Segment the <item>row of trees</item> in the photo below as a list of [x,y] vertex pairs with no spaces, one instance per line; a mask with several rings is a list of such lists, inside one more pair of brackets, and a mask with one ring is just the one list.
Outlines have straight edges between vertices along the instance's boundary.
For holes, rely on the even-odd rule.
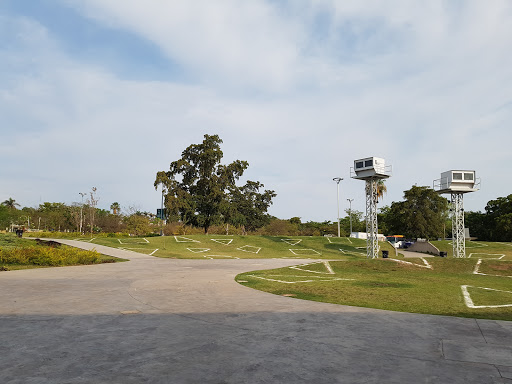
[[70,204],[45,202],[36,207],[21,207],[12,197],[0,204],[0,228],[9,230],[15,227],[23,227],[30,230],[94,233],[105,232],[109,233],[124,232],[139,235],[145,235],[157,231],[161,223],[152,213],[137,211],[133,208],[129,208],[130,213],[123,215],[119,203],[115,202],[110,207],[112,211],[97,208],[98,198],[96,194],[96,190],[94,187],[89,194],[87,201],[83,204],[76,203]]
[[[379,215],[379,228],[381,233],[390,234],[402,234],[409,238],[422,237],[432,239],[451,236],[451,223],[449,207],[449,201],[440,196],[429,188],[413,186],[410,190],[404,192],[404,201],[394,202],[389,206],[381,208]],[[79,229],[80,209],[79,204],[67,205],[60,203],[44,203],[35,208],[25,207],[18,210],[19,204],[13,199],[9,199],[0,204],[0,228],[6,228],[13,224],[32,229],[59,231],[75,231]],[[469,211],[465,213],[466,226],[470,228],[471,235],[481,240],[496,241],[512,241],[512,195],[489,201],[485,208],[485,212],[473,212]],[[146,235],[160,232],[163,223],[152,214],[131,209],[131,213],[121,214],[119,203],[112,203],[111,212],[101,209],[95,208],[93,232],[122,232],[137,235]],[[310,222],[303,223],[299,217],[284,220],[269,216],[265,225],[250,231],[254,234],[267,235],[306,236],[337,235],[337,222]],[[363,212],[346,210],[347,216],[340,219],[341,236],[349,236],[351,217],[353,231],[365,231],[366,226]],[[204,232],[204,228],[185,224],[180,221],[172,221],[163,227],[164,233],[168,235]],[[242,226],[220,224],[209,227],[209,232],[218,234],[222,233],[243,234],[248,230]],[[84,231],[91,231],[91,206],[87,203],[82,206]]]
[[489,201],[485,208],[485,212],[465,212],[465,225],[470,228],[471,234],[481,240],[496,241],[512,241],[512,193],[506,197],[500,197],[494,200]]
[[[14,199],[10,199],[16,204],[0,204],[0,228],[7,229],[12,226],[21,227],[32,230],[72,232],[79,232],[80,226],[80,212],[82,211],[82,225],[84,234],[90,232],[92,222],[93,233],[123,233],[135,235],[144,235],[159,234],[162,230],[167,235],[176,235],[198,233],[204,233],[204,228],[184,223],[180,221],[169,221],[166,225],[152,213],[137,211],[132,208],[128,208],[129,213],[123,214],[118,203],[112,203],[110,211],[94,207],[94,215],[91,215],[92,206],[87,202],[82,207],[78,204],[67,205],[62,203],[54,203],[46,202],[35,208],[27,207],[20,208]],[[265,224],[258,227],[250,226],[250,230],[242,225],[235,225],[229,226],[223,223],[210,226],[208,232],[216,234],[244,234],[306,236],[337,235],[337,229],[336,222],[327,221],[302,223],[299,217],[284,220],[269,216]],[[365,228],[362,212],[354,210],[352,212],[354,230],[361,231]],[[348,236],[350,229],[349,216],[341,219],[341,232],[343,236]]]
[[[379,226],[386,234],[402,234],[409,238],[416,238],[420,237],[429,239],[451,237],[451,208],[450,203],[446,198],[442,197],[430,188],[413,186],[410,190],[404,191],[404,201],[394,202],[389,206],[383,207],[380,211],[379,218]],[[465,225],[470,231],[470,235],[482,241],[512,241],[512,194],[505,197],[500,197],[487,203],[484,212],[465,211]]]

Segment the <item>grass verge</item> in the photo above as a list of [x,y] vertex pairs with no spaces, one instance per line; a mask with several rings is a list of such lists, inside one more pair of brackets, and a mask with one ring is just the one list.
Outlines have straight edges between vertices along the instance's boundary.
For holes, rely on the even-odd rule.
[[[495,274],[474,274],[478,259],[460,259],[431,258],[427,260],[429,267],[422,263],[402,263],[392,259],[328,261],[329,269],[323,262],[297,267],[242,273],[235,279],[245,286],[279,295],[284,295],[309,300],[354,306],[416,313],[505,320],[512,321],[512,260],[480,260],[479,271],[500,272]],[[465,297],[463,286],[466,286],[470,301]]]
[[[244,236],[236,235],[232,236],[218,235],[187,235],[183,236],[132,237],[126,238],[94,238],[91,242],[97,244],[148,254],[158,257],[186,259],[225,259],[266,258],[327,259],[338,259],[342,260],[365,257],[366,253],[366,241],[359,239],[329,237],[271,236]],[[386,243],[381,243],[382,248],[394,253],[393,247]]]

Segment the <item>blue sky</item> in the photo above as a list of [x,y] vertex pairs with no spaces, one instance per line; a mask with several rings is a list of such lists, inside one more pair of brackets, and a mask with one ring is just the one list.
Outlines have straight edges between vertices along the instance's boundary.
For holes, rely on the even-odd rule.
[[167,168],[189,144],[200,142],[204,134],[219,134],[223,141],[224,161],[247,160],[250,165],[244,179],[258,180],[278,193],[270,212],[277,217],[319,221],[336,219],[336,185],[331,178],[343,177],[340,192],[342,210],[348,207],[347,198],[354,198],[353,208],[364,211],[364,183],[350,178],[349,170],[354,159],[370,156],[384,157],[393,167],[393,175],[387,182],[388,192],[381,204],[402,200],[403,192],[413,185],[429,185],[448,169],[474,169],[482,180],[481,190],[465,196],[466,210],[483,210],[489,200],[512,193],[510,174],[512,127],[512,3],[506,0],[413,2],[401,0],[367,1],[302,0],[241,2],[233,0],[206,1],[68,0],[1,0],[0,5],[0,163],[0,201],[12,197],[24,206],[35,206],[44,201],[71,203],[80,200],[79,193],[98,187],[99,207],[107,208],[116,200],[122,207],[156,211],[161,199],[152,186],[156,172]]

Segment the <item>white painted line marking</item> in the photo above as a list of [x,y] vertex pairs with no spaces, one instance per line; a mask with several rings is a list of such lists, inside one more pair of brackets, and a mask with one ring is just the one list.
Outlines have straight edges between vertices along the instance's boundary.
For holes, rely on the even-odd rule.
[[149,254],[151,256],[157,251],[160,249],[155,249],[154,251]]
[[[312,253],[317,255],[321,255],[321,253],[313,249],[289,249],[293,254],[299,256],[304,254],[301,252],[305,252],[307,251],[312,252]],[[305,254],[308,255],[308,253]]]
[[331,241],[331,238],[329,237],[327,237],[329,243],[334,244],[343,244],[343,240],[345,240],[349,242],[347,243],[353,244],[353,243],[349,237],[347,237],[335,238],[341,240],[341,243],[340,241],[336,242]]
[[234,240],[232,239],[209,239],[212,241],[225,245],[229,245]]
[[209,248],[187,248],[187,250],[189,250],[191,252],[195,253],[199,253],[206,252],[210,250]]
[[428,263],[428,261],[424,258],[419,258],[423,261],[424,265],[422,265],[414,263],[407,261],[397,259],[389,258],[387,260],[395,261],[396,262],[411,265],[423,268],[432,269],[433,269],[432,265]]
[[[149,241],[147,239],[143,238],[142,240],[146,241],[145,242],[139,241],[141,240],[136,238],[134,239],[127,238],[126,240],[125,238],[123,242],[121,239],[118,239],[119,243],[124,245],[135,244],[142,244],[149,243]],[[131,240],[133,241],[130,241]]]
[[239,257],[224,255],[206,255],[202,257],[204,257],[209,259],[220,258],[238,259],[240,259]]
[[495,256],[499,256],[501,257],[493,258],[485,258],[483,259],[490,260],[501,260],[504,256],[505,258],[505,254],[499,254],[481,253],[470,253],[468,257],[469,258],[470,258],[474,255],[484,255]]
[[186,237],[180,236],[174,236],[176,242],[193,242],[200,243],[200,241],[194,240]]
[[288,244],[293,246],[294,245],[300,244],[299,243],[303,240],[301,239],[282,239],[280,240]]
[[[465,248],[475,248],[486,247],[489,245],[476,242],[470,241],[472,242],[465,242]],[[449,242],[447,243],[453,245],[453,242]],[[476,244],[476,246],[473,246],[473,244]]]
[[472,300],[467,288],[469,287],[471,288],[482,289],[492,291],[503,292],[512,294],[512,291],[507,291],[495,289],[484,287],[478,287],[467,285],[461,285],[461,288],[465,303],[468,308],[472,308],[476,309],[481,308],[495,308],[508,307],[512,307],[512,304],[496,305],[480,306],[476,306]]
[[[334,275],[335,273],[332,268],[328,261],[319,261],[317,262],[304,264],[296,266],[291,266],[288,268],[293,269],[314,273],[323,274],[330,274]],[[328,272],[317,271],[301,268],[302,267],[310,266],[317,264],[322,264],[326,267],[327,271]]]
[[[131,252],[146,254],[148,253],[144,252],[142,251],[148,251],[148,249],[146,248],[142,248],[124,247],[118,247],[117,249],[125,250]],[[151,255],[159,249],[154,249],[150,255]]]
[[479,271],[482,261],[483,260],[501,260],[501,258],[505,256],[504,254],[502,257],[498,258],[494,258],[478,259],[478,260],[473,271],[473,274],[479,275],[490,276],[503,277],[512,278],[512,276],[504,275],[489,274],[483,273]]
[[307,257],[302,257],[298,256],[296,257],[287,257],[271,258],[274,259],[278,260],[283,259],[298,259],[305,260],[303,259],[308,260],[316,260],[318,259],[314,259]]
[[286,277],[298,277],[300,278],[305,277],[311,280],[289,281],[282,280],[276,279],[272,279],[259,276],[251,275],[245,275],[248,276],[253,277],[259,279],[276,282],[287,284],[308,283],[320,281],[352,281],[356,279],[350,279],[329,277],[309,276],[304,276],[282,275],[271,275],[277,277],[281,276]]
[[[257,247],[248,245],[246,245],[235,249],[246,252],[253,253],[257,254],[262,249],[261,247]],[[255,249],[256,250],[251,250],[251,249]],[[248,249],[243,249],[246,248]]]

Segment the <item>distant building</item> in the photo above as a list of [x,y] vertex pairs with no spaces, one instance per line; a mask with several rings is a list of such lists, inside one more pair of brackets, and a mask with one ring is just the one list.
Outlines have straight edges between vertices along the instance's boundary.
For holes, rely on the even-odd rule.
[[[352,232],[350,235],[351,238],[364,239],[366,240],[367,238],[367,233],[365,232]],[[385,236],[382,234],[377,234],[377,237],[378,241],[386,241],[386,236]]]

